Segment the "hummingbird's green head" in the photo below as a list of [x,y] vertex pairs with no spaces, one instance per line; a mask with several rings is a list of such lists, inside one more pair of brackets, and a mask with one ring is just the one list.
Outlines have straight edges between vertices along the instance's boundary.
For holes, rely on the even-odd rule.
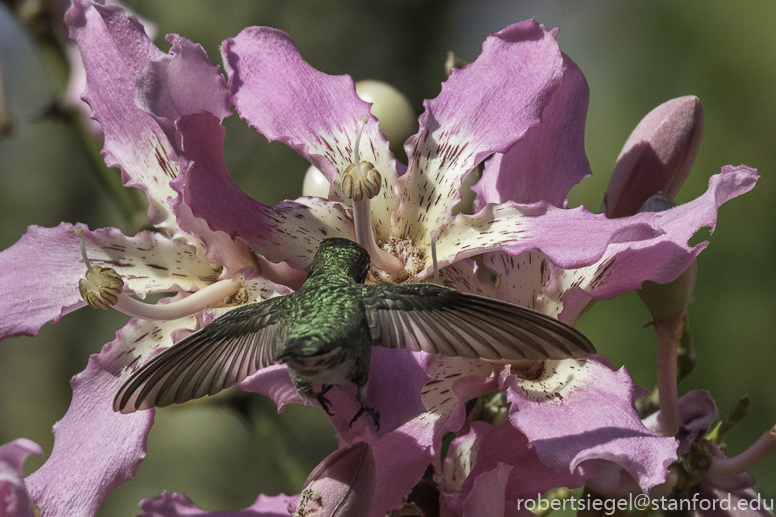
[[312,263],[308,278],[318,274],[346,274],[354,283],[363,283],[369,271],[371,260],[369,253],[361,246],[355,242],[342,238],[327,238],[321,242]]

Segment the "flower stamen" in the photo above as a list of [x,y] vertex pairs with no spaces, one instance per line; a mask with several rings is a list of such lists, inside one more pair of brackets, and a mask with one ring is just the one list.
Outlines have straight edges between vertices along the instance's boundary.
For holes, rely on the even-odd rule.
[[224,280],[213,283],[175,302],[153,305],[142,302],[123,293],[124,281],[114,269],[91,265],[86,253],[82,227],[76,227],[75,231],[79,239],[83,259],[87,267],[86,276],[79,281],[79,290],[83,299],[93,308],[105,310],[111,308],[135,318],[151,320],[172,320],[193,315],[207,307],[212,306],[237,293],[242,286],[242,281],[238,279]]
[[83,228],[77,227],[75,231],[79,239],[82,255],[87,268],[85,276],[79,280],[79,290],[82,297],[87,303],[90,306],[97,309],[105,310],[117,304],[122,293],[124,282],[120,275],[113,268],[105,268],[98,266],[92,266],[86,254],[85,243],[83,236]]
[[353,153],[353,161],[342,174],[340,180],[340,185],[345,196],[353,200],[353,216],[357,242],[368,251],[372,260],[372,265],[376,268],[394,274],[404,270],[404,265],[401,260],[379,248],[374,239],[371,221],[371,206],[370,199],[379,194],[382,184],[382,177],[370,162],[360,160],[359,146],[364,127],[369,118],[365,115],[361,115]]
[[431,251],[433,267],[433,281],[435,284],[439,284],[439,270],[438,266],[436,246],[436,242],[440,234],[439,230],[434,230],[430,232],[431,244]]

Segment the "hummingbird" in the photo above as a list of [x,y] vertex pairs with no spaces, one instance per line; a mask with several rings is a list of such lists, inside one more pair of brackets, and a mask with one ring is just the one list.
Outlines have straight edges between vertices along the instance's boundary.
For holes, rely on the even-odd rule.
[[542,313],[505,302],[462,292],[436,284],[364,285],[371,263],[369,253],[357,243],[343,238],[329,238],[322,241],[315,255],[306,280],[297,292],[237,308],[219,317],[158,355],[133,374],[119,390],[114,400],[114,410],[123,413],[180,403],[216,393],[243,380],[260,369],[278,363],[285,363],[295,387],[305,402],[315,398],[327,413],[332,415],[326,394],[333,385],[355,384],[361,408],[349,424],[367,413],[379,430],[379,413],[365,403],[372,346],[424,351],[432,354],[480,359],[503,363],[524,360],[544,361],[550,359],[581,358],[596,352],[592,343],[576,329]]

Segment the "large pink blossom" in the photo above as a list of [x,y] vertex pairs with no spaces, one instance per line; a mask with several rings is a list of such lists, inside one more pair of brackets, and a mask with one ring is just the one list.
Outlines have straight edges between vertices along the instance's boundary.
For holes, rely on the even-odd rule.
[[[157,291],[184,294],[235,280],[245,285],[249,301],[296,289],[321,239],[336,236],[358,239],[350,204],[336,180],[352,160],[361,116],[367,115],[359,151],[381,174],[381,192],[373,199],[366,229],[387,253],[400,251],[401,270],[377,276],[386,282],[419,281],[432,274],[431,245],[435,243],[442,281],[460,289],[529,306],[573,323],[590,298],[609,298],[639,287],[643,281],[670,282],[688,267],[707,244],[687,245],[699,227],[714,226],[719,205],[753,187],[757,175],[747,167],[729,167],[711,178],[707,194],[672,210],[617,219],[566,206],[566,192],[590,171],[582,143],[589,91],[581,71],[556,45],[555,32],[530,19],[487,37],[480,57],[465,69],[455,70],[436,99],[426,101],[419,132],[405,143],[409,165],[399,164],[349,77],[324,75],[304,62],[288,35],[273,29],[251,26],[222,46],[227,81],[198,45],[172,34],[169,54],[156,49],[136,20],[119,8],[77,0],[65,18],[83,59],[87,77],[84,97],[104,132],[106,164],[121,168],[124,185],[143,189],[149,200],[148,218],[161,232],[126,237],[113,228],[84,233],[88,258],[99,265],[115,267],[135,296]],[[675,440],[647,430],[633,413],[634,388],[624,369],[614,373],[603,358],[545,367],[545,376],[557,395],[548,399],[532,395],[531,386],[483,362],[391,350],[374,350],[368,402],[381,412],[383,427],[376,435],[361,421],[347,425],[355,402],[351,386],[331,391],[332,421],[343,447],[369,451],[375,477],[370,514],[378,516],[398,506],[431,465],[441,466],[442,435],[459,432],[458,450],[467,450],[462,443],[493,432],[503,433],[508,461],[493,465],[496,452],[483,445],[473,477],[449,505],[466,514],[467,501],[484,500],[494,492],[478,475],[489,476],[509,495],[525,469],[545,464],[537,486],[578,485],[600,461],[613,461],[630,472],[645,490],[665,480],[667,462],[675,457]],[[112,412],[112,399],[119,386],[155,348],[169,346],[183,333],[214,317],[201,306],[183,318],[167,321],[131,320],[73,380],[73,403],[55,429],[55,446],[47,463],[27,479],[30,493],[44,515],[93,515],[110,489],[131,478],[143,457],[154,411],[123,415]],[[0,325],[0,337],[36,333],[42,325],[84,305],[76,289],[84,268],[72,224],[31,229],[17,244],[0,254],[0,305],[7,317]],[[233,107],[257,132],[295,148],[334,183],[329,199],[303,198],[269,207],[252,200],[231,181],[223,161],[223,120]],[[493,431],[477,423],[467,430],[466,400],[503,388],[512,404],[510,422]],[[280,404],[299,401],[284,367],[275,365],[242,382],[241,388],[270,395]],[[454,214],[464,176],[489,156],[473,215]],[[147,515],[205,515],[181,495],[142,503]],[[280,500],[260,497],[252,508],[227,515],[275,515]],[[498,285],[478,281],[475,257],[500,279]],[[556,374],[559,368],[575,370],[561,382]],[[44,253],[50,259],[42,266],[31,259]],[[561,418],[566,425],[549,427],[553,418]],[[536,453],[524,453],[530,441]]]

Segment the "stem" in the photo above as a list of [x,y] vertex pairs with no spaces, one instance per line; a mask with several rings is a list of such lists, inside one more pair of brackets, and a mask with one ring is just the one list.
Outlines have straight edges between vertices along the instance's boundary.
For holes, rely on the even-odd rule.
[[371,216],[370,199],[365,197],[360,201],[354,201],[352,205],[353,209],[354,223],[357,242],[369,253],[373,266],[390,274],[395,274],[404,270],[404,265],[401,260],[379,248],[374,239],[371,223]]
[[220,281],[210,285],[180,300],[166,304],[151,305],[132,298],[125,294],[120,295],[118,303],[113,308],[132,317],[149,320],[172,320],[192,315],[209,306],[237,292],[242,284],[238,279]]
[[755,443],[742,453],[734,457],[730,458],[713,457],[707,473],[707,475],[713,478],[729,478],[745,472],[759,463],[776,450],[776,425],[763,434]]
[[430,232],[431,244],[431,249],[433,266],[434,274],[433,272],[434,283],[439,285],[439,271],[437,257],[436,242],[440,234],[439,230],[434,230]]
[[361,115],[359,118],[359,124],[356,137],[354,144],[354,160],[353,162],[357,167],[360,163],[360,154],[359,149],[361,137],[363,133],[363,129],[368,119],[368,115]]
[[658,336],[658,387],[660,411],[659,417],[663,434],[667,436],[674,436],[679,430],[680,417],[678,403],[677,370],[677,352],[681,333],[683,317],[683,313],[671,319],[655,321],[655,330]]
[[81,251],[84,262],[87,267],[88,273],[95,273],[88,258],[85,247],[85,239],[83,238],[84,230],[82,227],[75,227],[74,231],[78,237]]
[[748,395],[742,397],[737,400],[733,408],[725,414],[716,427],[712,432],[708,434],[706,438],[712,440],[718,445],[722,444],[726,434],[738,424],[742,420],[751,413],[751,400]]

